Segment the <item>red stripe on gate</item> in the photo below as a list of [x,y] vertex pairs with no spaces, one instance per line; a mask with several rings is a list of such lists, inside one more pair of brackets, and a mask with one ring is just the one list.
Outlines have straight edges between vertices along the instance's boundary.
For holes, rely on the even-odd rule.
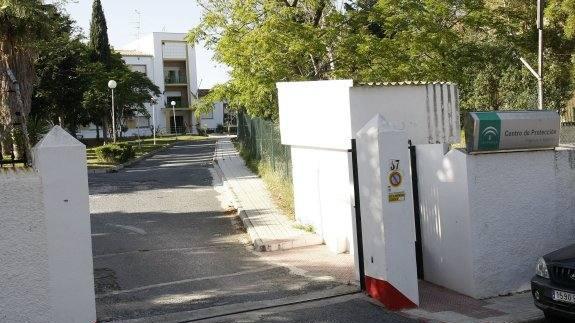
[[379,280],[365,275],[366,289],[368,294],[373,298],[377,300],[383,304],[387,309],[394,310],[399,310],[409,308],[414,308],[418,306],[410,300],[392,285],[386,281]]

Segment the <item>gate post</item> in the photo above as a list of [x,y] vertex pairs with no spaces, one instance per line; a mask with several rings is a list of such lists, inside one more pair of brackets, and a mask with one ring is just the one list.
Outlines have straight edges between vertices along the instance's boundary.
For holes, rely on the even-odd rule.
[[90,217],[88,184],[85,146],[60,127],[56,125],[34,148],[34,167],[38,172],[41,178],[46,221],[50,300],[55,314],[55,322],[84,323],[96,321]]
[[415,238],[415,228],[409,153],[407,136],[404,130],[395,129],[378,114],[357,133],[357,147],[359,190],[360,191],[365,271],[365,283],[368,294],[382,303],[389,309],[394,310],[415,307],[419,304],[417,270],[414,246]]

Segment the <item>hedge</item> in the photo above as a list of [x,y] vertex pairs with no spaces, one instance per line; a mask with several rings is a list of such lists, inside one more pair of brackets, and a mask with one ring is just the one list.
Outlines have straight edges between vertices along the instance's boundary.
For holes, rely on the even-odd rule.
[[97,157],[100,161],[108,163],[122,163],[126,162],[135,157],[135,151],[131,145],[118,143],[119,144],[109,144],[95,148],[95,152]]

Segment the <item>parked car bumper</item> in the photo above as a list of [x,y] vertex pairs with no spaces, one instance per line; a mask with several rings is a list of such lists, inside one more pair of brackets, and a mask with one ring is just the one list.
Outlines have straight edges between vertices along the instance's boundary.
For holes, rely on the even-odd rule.
[[536,276],[531,279],[531,290],[534,300],[535,305],[541,310],[555,314],[555,315],[570,319],[575,319],[575,304],[560,302],[553,300],[552,295],[554,290],[559,290],[571,293],[575,293],[575,290],[567,289],[563,287],[556,286],[548,279]]

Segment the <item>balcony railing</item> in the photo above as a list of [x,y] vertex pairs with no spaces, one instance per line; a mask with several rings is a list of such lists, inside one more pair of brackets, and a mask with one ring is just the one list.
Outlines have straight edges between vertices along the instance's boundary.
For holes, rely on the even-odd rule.
[[165,84],[187,84],[187,79],[186,75],[182,74],[180,75],[165,75]]
[[[190,109],[190,106],[185,104],[176,104],[174,108],[177,109]],[[170,104],[166,104],[164,108],[167,109],[172,109],[172,106]]]

